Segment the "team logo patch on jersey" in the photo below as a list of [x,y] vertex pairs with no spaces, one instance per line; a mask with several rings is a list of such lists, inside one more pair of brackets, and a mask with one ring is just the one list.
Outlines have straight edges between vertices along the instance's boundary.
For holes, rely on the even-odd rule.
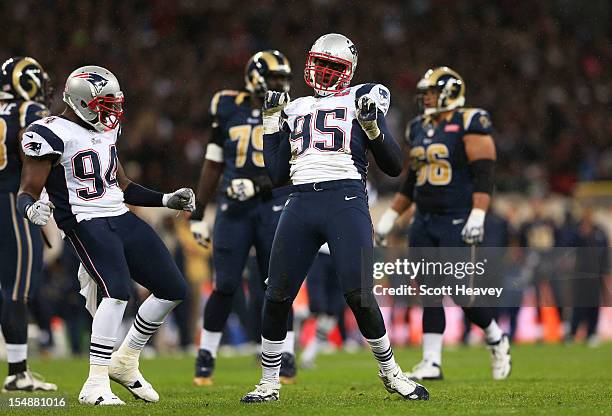
[[24,148],[32,151],[38,154],[40,153],[42,146],[42,144],[41,143],[33,142],[29,142],[24,145]]
[[445,132],[450,132],[452,133],[461,131],[460,130],[460,126],[457,124],[449,124],[445,126],[444,131]]
[[99,94],[104,86],[107,86],[108,80],[98,74],[92,73],[81,73],[83,74],[78,74],[73,77],[78,78],[84,79],[93,85],[95,92]]

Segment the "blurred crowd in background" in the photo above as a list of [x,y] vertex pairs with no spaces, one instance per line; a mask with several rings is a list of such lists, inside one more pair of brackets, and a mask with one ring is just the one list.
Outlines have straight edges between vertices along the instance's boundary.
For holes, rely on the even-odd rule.
[[[377,2],[328,0],[279,1],[197,0],[105,1],[37,1],[0,2],[0,27],[4,28],[0,50],[1,60],[17,54],[35,57],[51,75],[56,89],[51,106],[53,112],[62,112],[61,94],[66,76],[79,65],[94,64],[105,66],[117,74],[126,97],[126,114],[119,146],[121,159],[129,176],[146,186],[167,191],[182,186],[195,187],[209,134],[208,103],[218,89],[242,89],[244,64],[255,51],[272,47],[286,53],[293,67],[292,97],[309,94],[302,77],[306,53],[317,36],[334,31],[350,37],[358,47],[359,61],[354,83],[375,82],[387,85],[393,94],[389,121],[398,141],[402,139],[405,125],[417,114],[414,97],[416,82],[428,68],[448,64],[466,79],[468,106],[484,108],[492,114],[499,160],[496,179],[498,195],[512,195],[495,204],[497,211],[516,229],[542,215],[560,227],[571,221],[580,224],[582,214],[576,214],[574,197],[579,182],[612,180],[612,3],[606,0],[488,1],[411,0]],[[76,286],[76,260],[58,239],[47,256],[47,282],[41,291],[35,320],[41,322],[42,345],[51,345],[51,317],[62,317],[64,331],[72,336],[71,352],[80,353],[82,334],[89,327]],[[188,349],[197,335],[202,303],[211,280],[210,253],[196,246],[182,219],[169,218],[164,211],[144,210],[174,252],[192,287],[192,298],[175,313],[176,344]],[[610,237],[612,218],[611,189],[602,182],[586,194],[597,222]],[[382,199],[373,209],[375,217],[402,180],[385,177],[372,166],[370,184]]]

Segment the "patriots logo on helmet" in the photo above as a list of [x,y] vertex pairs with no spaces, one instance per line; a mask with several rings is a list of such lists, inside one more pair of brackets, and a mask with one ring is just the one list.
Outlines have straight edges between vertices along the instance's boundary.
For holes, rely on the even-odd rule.
[[75,78],[79,78],[84,79],[93,85],[95,92],[99,94],[104,86],[108,85],[108,80],[100,75],[95,73],[82,73],[74,76]]

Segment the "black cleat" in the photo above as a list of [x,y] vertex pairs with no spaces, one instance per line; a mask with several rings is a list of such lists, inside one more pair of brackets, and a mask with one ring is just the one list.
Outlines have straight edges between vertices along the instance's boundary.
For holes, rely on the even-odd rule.
[[290,384],[295,384],[296,380],[297,369],[295,355],[286,352],[282,353],[280,373],[279,372],[279,377],[281,384],[289,385]]
[[213,384],[212,376],[214,369],[215,363],[215,359],[210,352],[206,350],[200,349],[197,356],[195,366],[195,373],[193,383],[196,386],[209,386]]

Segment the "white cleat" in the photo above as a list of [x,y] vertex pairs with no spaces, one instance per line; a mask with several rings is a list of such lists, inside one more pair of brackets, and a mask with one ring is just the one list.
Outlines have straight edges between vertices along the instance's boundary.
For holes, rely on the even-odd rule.
[[108,378],[96,379],[89,378],[84,384],[79,395],[79,401],[81,404],[106,406],[111,405],[126,405],[123,401],[114,394],[110,388],[110,382]]
[[388,392],[392,393],[397,393],[405,399],[408,400],[429,400],[429,394],[425,387],[408,378],[402,371],[400,367],[396,366],[395,370],[386,374],[379,372],[379,377],[383,383]]
[[505,334],[503,334],[501,339],[494,343],[488,343],[487,346],[491,353],[491,357],[492,375],[494,380],[502,380],[507,379],[511,372],[511,365],[510,346],[509,337]]
[[411,372],[407,372],[406,375],[408,377],[412,380],[418,381],[425,380],[443,380],[443,374],[441,368],[438,364],[428,360],[422,360],[421,362],[414,366]]
[[7,376],[4,382],[2,390],[3,393],[19,391],[33,392],[36,391],[56,391],[58,387],[54,384],[46,382],[38,375],[28,370],[17,374]]
[[140,399],[146,402],[159,402],[159,395],[148,381],[143,377],[138,368],[139,364],[138,360],[131,356],[122,354],[119,350],[111,354],[111,362],[109,368],[109,375],[110,379],[120,384],[133,394],[136,399]]
[[258,403],[270,401],[279,401],[279,391],[281,387],[281,383],[273,383],[262,381],[254,387],[257,387],[253,391],[245,395],[241,400],[241,402],[246,403]]

